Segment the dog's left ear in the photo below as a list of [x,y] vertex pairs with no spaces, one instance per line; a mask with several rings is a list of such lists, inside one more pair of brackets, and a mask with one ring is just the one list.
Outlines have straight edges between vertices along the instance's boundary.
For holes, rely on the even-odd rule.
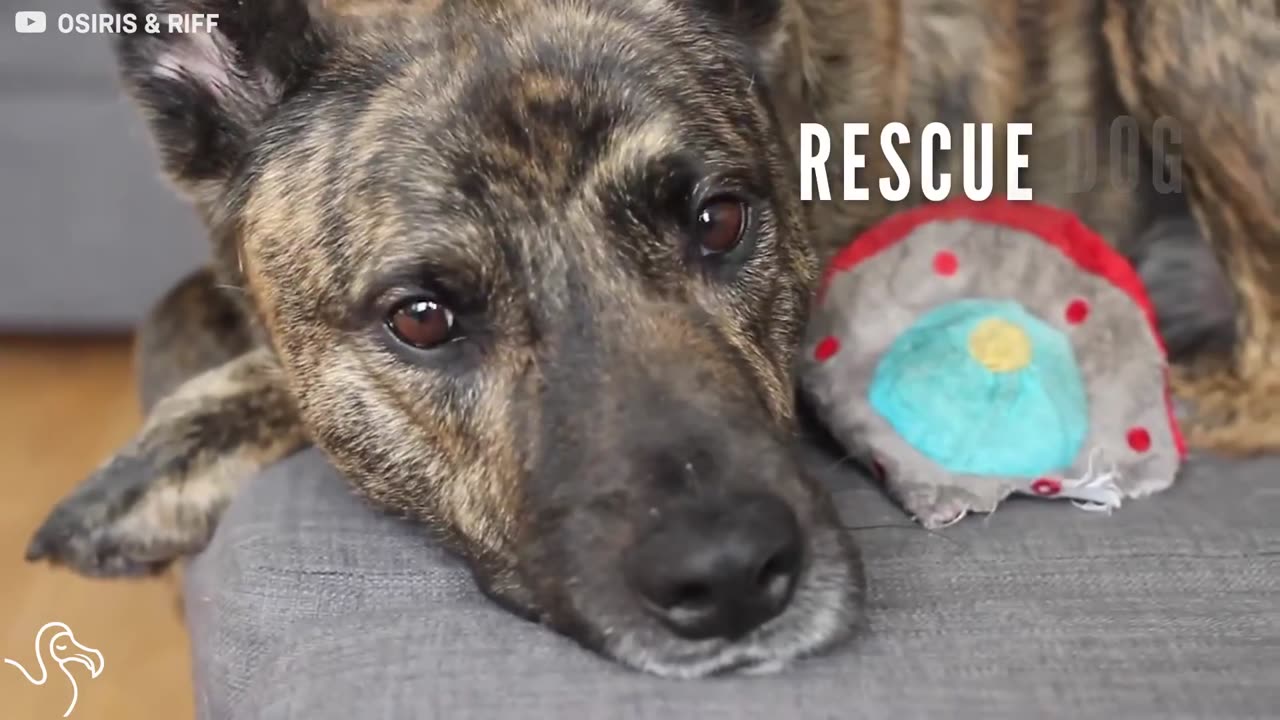
[[[302,85],[323,60],[328,46],[311,13],[308,0],[106,0],[107,9],[135,18],[135,31],[116,35],[114,49],[126,87],[144,111],[169,175],[180,187],[211,186],[218,190],[248,148],[263,119],[288,95]],[[169,17],[198,14],[215,17],[216,26],[191,33],[175,32],[169,28]]]
[[756,34],[771,28],[780,17],[784,0],[690,0],[693,4],[718,17],[725,19],[737,30],[750,34]]

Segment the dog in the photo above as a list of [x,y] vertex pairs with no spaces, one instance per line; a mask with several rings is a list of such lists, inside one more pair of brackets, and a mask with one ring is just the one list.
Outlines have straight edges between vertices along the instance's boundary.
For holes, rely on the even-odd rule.
[[[168,177],[199,211],[211,237],[212,261],[163,298],[138,331],[138,372],[148,416],[135,438],[49,514],[27,554],[93,577],[155,573],[204,546],[238,487],[258,470],[307,445],[319,447],[373,505],[416,520],[467,561],[483,593],[620,664],[671,678],[768,671],[847,642],[864,624],[863,558],[797,453],[804,440],[793,361],[822,262],[863,228],[921,200],[799,201],[799,124],[818,121],[832,130],[831,176],[841,178],[841,123],[891,124],[989,122],[1033,122],[1024,178],[1037,200],[1073,211],[1138,264],[1153,294],[1176,364],[1174,379],[1193,446],[1243,455],[1279,447],[1280,155],[1277,7],[1267,0],[351,0],[110,0],[114,13],[217,13],[212,33],[124,33],[115,46],[125,85],[148,119]],[[1177,156],[1152,157],[1158,123],[1177,129]],[[1107,139],[1117,118],[1133,123],[1141,140],[1118,148]],[[884,154],[867,153],[864,186],[890,174]],[[1082,153],[1097,161],[1097,182],[1071,167]],[[939,170],[958,172],[961,152],[942,153]],[[1176,175],[1182,191],[1162,191],[1150,178]],[[1141,182],[1117,180],[1113,169],[1133,166]],[[997,155],[997,194],[1010,179]]]

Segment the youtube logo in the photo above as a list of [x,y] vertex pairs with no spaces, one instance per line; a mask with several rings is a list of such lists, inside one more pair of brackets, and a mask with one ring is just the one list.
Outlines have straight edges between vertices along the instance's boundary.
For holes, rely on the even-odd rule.
[[43,33],[46,29],[46,13],[39,11],[20,11],[15,14],[15,30],[19,33]]

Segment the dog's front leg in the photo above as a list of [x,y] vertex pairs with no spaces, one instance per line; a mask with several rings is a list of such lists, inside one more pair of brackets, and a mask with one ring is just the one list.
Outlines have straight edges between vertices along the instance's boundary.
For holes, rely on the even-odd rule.
[[1178,167],[1197,218],[1234,287],[1240,311],[1237,344],[1228,358],[1207,358],[1175,373],[1176,391],[1193,406],[1186,430],[1189,442],[1196,447],[1238,454],[1280,449],[1280,91],[1280,25],[1274,0],[1110,0],[1104,29],[1116,68],[1118,89],[1132,112],[1147,129],[1160,120],[1172,121],[1180,136]]
[[44,559],[94,577],[144,574],[160,571],[175,559],[199,551],[207,542],[219,517],[240,484],[263,467],[301,448],[306,442],[293,405],[280,380],[277,364],[268,350],[260,347],[186,381],[152,408],[140,432],[126,446],[55,507],[34,536],[26,553],[29,560]]

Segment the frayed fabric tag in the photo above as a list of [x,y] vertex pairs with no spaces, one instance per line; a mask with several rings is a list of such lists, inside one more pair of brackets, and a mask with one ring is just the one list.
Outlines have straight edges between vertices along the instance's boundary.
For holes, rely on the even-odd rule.
[[1071,500],[1073,505],[1083,510],[1094,512],[1109,512],[1121,506],[1124,494],[1120,484],[1123,478],[1119,469],[1115,463],[1111,463],[1104,471],[1097,467],[1103,449],[1099,447],[1090,452],[1088,465],[1083,475],[1077,478],[1064,478],[1061,482],[1061,491],[1055,496]]

